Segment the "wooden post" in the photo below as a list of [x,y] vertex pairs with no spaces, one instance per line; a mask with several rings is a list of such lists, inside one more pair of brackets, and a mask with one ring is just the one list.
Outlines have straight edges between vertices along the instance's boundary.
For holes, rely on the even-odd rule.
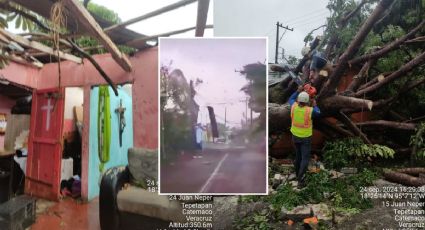
[[209,0],[198,0],[198,7],[197,16],[196,27],[195,36],[197,37],[201,37],[204,35],[204,31],[206,27],[207,18],[209,6]]
[[126,56],[122,53],[109,37],[109,36],[105,34],[103,30],[98,24],[89,12],[85,9],[83,5],[76,0],[63,0],[73,18],[79,21],[92,36],[99,40],[102,45],[109,51],[116,62],[120,65],[122,69],[128,72],[132,72],[132,67],[130,62]]

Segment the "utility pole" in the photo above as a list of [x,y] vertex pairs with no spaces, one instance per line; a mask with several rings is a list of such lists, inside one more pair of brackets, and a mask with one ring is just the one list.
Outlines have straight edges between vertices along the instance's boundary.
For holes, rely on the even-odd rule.
[[246,103],[245,119],[245,123],[247,126],[248,123],[248,119],[247,118],[248,114],[247,116],[248,110],[248,96],[245,101]]
[[285,60],[285,50],[282,46],[282,54],[281,52],[282,56],[282,58],[281,56],[282,60]]
[[227,113],[227,108],[225,105],[225,112],[224,116],[225,120],[225,124],[224,124],[226,128],[227,120],[227,115],[226,117]]
[[279,28],[282,28],[286,30],[293,31],[293,28],[289,28],[288,26],[284,26],[280,23],[278,21],[276,24],[276,30],[277,28],[276,35],[276,39],[275,56],[275,64],[279,63],[278,62],[278,56],[279,40],[280,40],[279,37]]
[[251,128],[252,127],[253,121],[252,117],[253,115],[253,111],[251,107],[250,110],[251,113],[250,114]]

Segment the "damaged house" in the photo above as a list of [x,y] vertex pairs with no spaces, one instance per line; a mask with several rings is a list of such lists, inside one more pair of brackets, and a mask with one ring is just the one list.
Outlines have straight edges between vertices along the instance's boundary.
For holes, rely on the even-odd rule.
[[[128,21],[113,23],[91,12],[89,1],[66,0],[54,1],[43,0],[37,1],[18,0],[14,1],[0,1],[2,15],[0,33],[1,56],[0,87],[0,203],[9,203],[25,194],[26,198],[41,198],[46,200],[62,202],[63,196],[80,197],[83,201],[90,202],[100,195],[102,175],[115,166],[128,165],[128,149],[147,149],[156,151],[158,143],[158,60],[157,44],[158,38],[183,33],[194,30],[195,36],[203,36],[205,29],[212,28],[211,24],[206,26],[209,1],[183,0],[161,8]],[[193,3],[197,8],[194,26],[151,36],[139,34],[125,27]],[[8,226],[7,212],[11,211],[0,204],[0,226]],[[24,33],[12,33],[7,28],[7,23],[22,26]]]

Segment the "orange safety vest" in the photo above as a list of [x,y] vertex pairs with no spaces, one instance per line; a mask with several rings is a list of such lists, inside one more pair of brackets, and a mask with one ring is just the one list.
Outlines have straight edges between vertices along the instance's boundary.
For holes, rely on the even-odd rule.
[[312,107],[307,106],[301,107],[298,106],[298,103],[294,103],[291,108],[291,128],[290,130],[293,135],[297,137],[303,138],[312,136],[312,130],[313,132],[312,123]]

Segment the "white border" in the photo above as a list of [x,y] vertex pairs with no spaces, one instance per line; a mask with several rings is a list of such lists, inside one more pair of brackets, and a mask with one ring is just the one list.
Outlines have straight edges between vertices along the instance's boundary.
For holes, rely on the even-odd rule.
[[[265,37],[188,37],[180,38],[160,37],[158,43],[158,67],[157,65],[158,73],[158,125],[158,180],[157,184],[158,188],[158,194],[161,195],[202,195],[200,196],[209,195],[215,196],[226,195],[231,195],[235,196],[240,195],[269,195],[269,145],[268,135],[269,127],[268,115],[269,115],[268,109],[269,93],[268,87],[269,73],[269,66],[268,68],[269,60],[269,52],[268,41],[268,37],[264,36]],[[161,96],[160,86],[161,80],[160,82],[161,54],[161,40],[167,40],[191,40],[196,39],[204,40],[211,39],[215,40],[220,39],[265,39],[266,41],[265,50],[266,48],[266,58],[265,62],[266,68],[266,81],[265,85],[266,89],[266,146],[266,185],[266,193],[161,193],[160,187],[161,175],[161,139],[161,118],[160,102]]]

